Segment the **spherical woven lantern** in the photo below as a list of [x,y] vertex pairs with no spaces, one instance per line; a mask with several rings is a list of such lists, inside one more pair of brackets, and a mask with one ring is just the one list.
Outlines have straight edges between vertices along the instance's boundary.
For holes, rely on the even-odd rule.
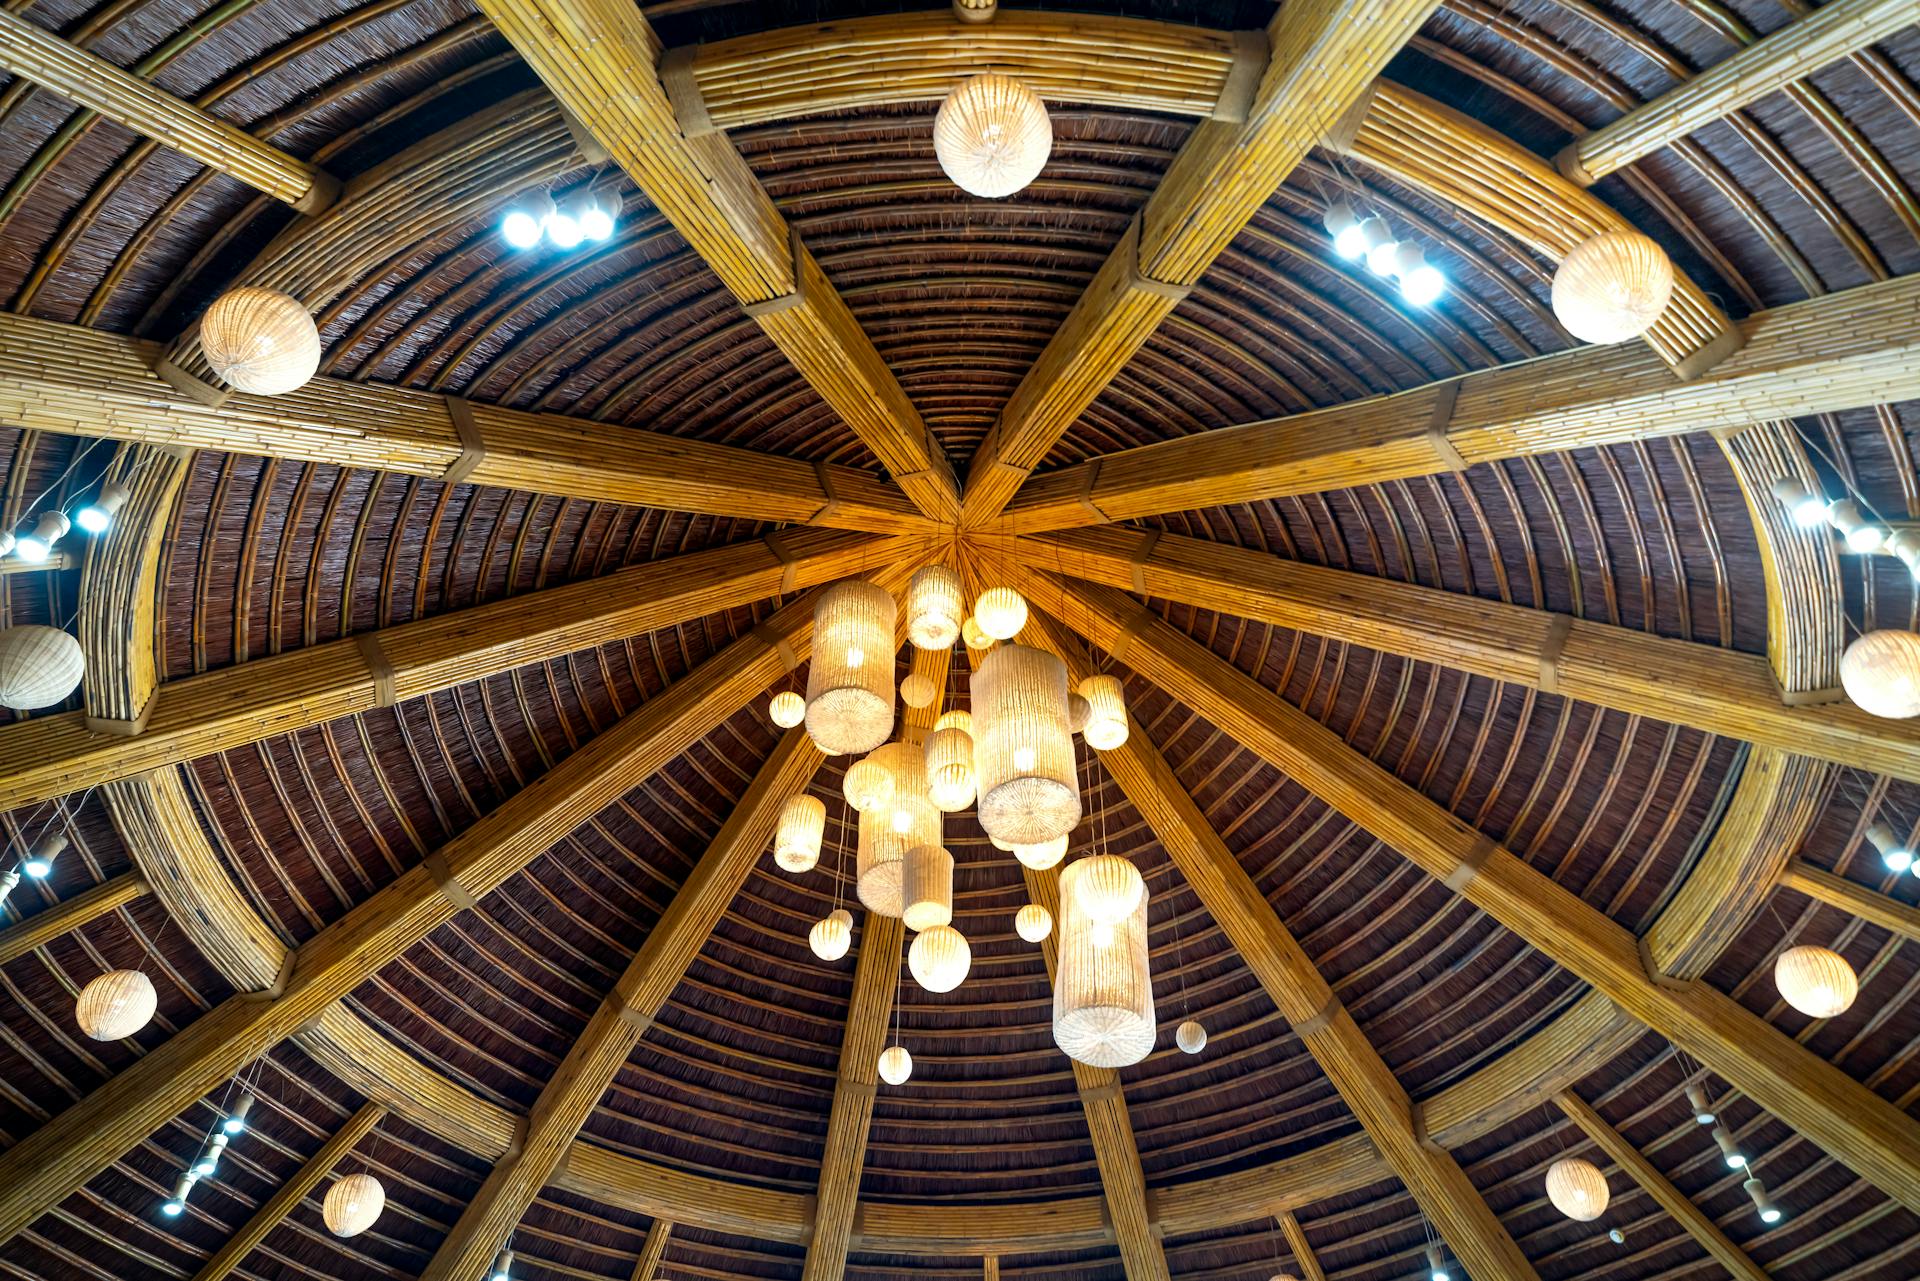
[[958,729],[971,736],[973,732],[973,720],[970,712],[962,709],[944,711],[934,722],[934,731]]
[[1016,932],[1020,938],[1029,943],[1038,943],[1044,941],[1052,931],[1053,918],[1048,909],[1041,905],[1029,903],[1016,912],[1015,923]]
[[897,606],[885,589],[867,581],[849,580],[828,587],[816,603],[804,722],[816,745],[828,756],[867,752],[884,743],[893,726],[893,653]]
[[1048,841],[1035,844],[1017,844],[1009,846],[1009,852],[1013,853],[1017,861],[1027,868],[1037,871],[1045,871],[1058,865],[1064,858],[1068,848],[1068,837],[1063,835]]
[[871,911],[898,918],[903,914],[904,859],[908,851],[919,846],[942,846],[942,815],[929,796],[924,756],[919,746],[895,741],[875,750],[871,758],[886,768],[894,781],[894,792],[884,805],[859,815],[856,890],[860,901]]
[[777,866],[790,873],[805,873],[817,864],[823,839],[826,816],[825,804],[815,797],[800,795],[789,799],[783,807],[776,828],[774,856]]
[[1841,682],[1850,700],[1871,715],[1900,720],[1920,715],[1920,634],[1897,630],[1875,630],[1853,641],[1844,652],[1841,668]]
[[1201,1053],[1207,1042],[1207,1034],[1203,1026],[1196,1020],[1186,1019],[1177,1027],[1175,1040],[1178,1048],[1186,1054],[1195,1055]]
[[323,1201],[323,1219],[328,1230],[338,1237],[349,1238],[360,1234],[372,1226],[384,1208],[385,1198],[383,1185],[372,1174],[356,1173],[339,1179],[330,1187]]
[[1061,907],[1053,1014],[1054,1039],[1062,1052],[1090,1066],[1117,1068],[1139,1062],[1152,1051],[1156,1033],[1147,933],[1148,896],[1143,892],[1131,915],[1115,925],[1098,922],[1085,907],[1083,880],[1090,860],[1082,859],[1068,866],[1060,877]]
[[883,1050],[879,1057],[877,1067],[878,1073],[882,1080],[891,1085],[900,1085],[910,1078],[912,1070],[912,1058],[903,1046],[893,1045]]
[[926,740],[924,752],[930,798],[940,810],[949,813],[965,810],[974,803],[976,792],[973,739],[966,729],[955,727],[936,729]]
[[1043,101],[1019,81],[996,72],[969,77],[948,94],[936,116],[933,133],[934,148],[943,172],[963,190],[981,198],[1002,199],[1023,190],[1041,171],[1049,157],[1053,135]]
[[916,935],[908,952],[909,969],[918,984],[929,992],[944,993],[958,987],[970,970],[971,952],[966,939],[949,924],[930,928]]
[[963,620],[961,634],[963,642],[970,651],[983,651],[991,648],[994,643],[993,638],[987,635],[974,617],[970,616]]
[[858,812],[863,813],[881,808],[891,799],[895,786],[894,776],[881,761],[870,755],[851,765],[843,776],[843,794],[849,805]]
[[16,710],[36,710],[61,704],[80,683],[85,673],[85,656],[78,639],[61,629],[42,625],[21,625],[0,630],[0,705]]
[[837,961],[846,955],[850,948],[852,917],[846,909],[836,909],[827,916],[814,924],[809,933],[809,947],[817,958],[828,961]]
[[294,296],[275,290],[249,286],[232,289],[214,302],[201,319],[199,331],[202,350],[215,375],[239,392],[267,396],[287,394],[306,384],[316,373],[322,349],[317,329],[308,309]]
[[948,650],[959,637],[961,624],[965,616],[962,582],[957,572],[943,565],[929,565],[916,572],[909,582],[907,594],[908,635],[915,647],[926,650]]
[[901,699],[907,706],[918,709],[931,706],[939,694],[939,689],[931,679],[923,674],[914,671],[903,678],[899,687]]
[[1606,1209],[1611,1196],[1604,1176],[1598,1168],[1586,1160],[1575,1158],[1563,1158],[1553,1163],[1546,1174],[1546,1189],[1549,1200],[1562,1213],[1571,1219],[1584,1222],[1598,1218]]
[[89,1038],[103,1042],[120,1040],[136,1034],[150,1022],[157,1009],[157,994],[150,979],[139,970],[114,970],[93,979],[83,987],[77,998],[75,1010],[76,1023]]
[[924,931],[952,923],[952,909],[954,859],[946,849],[938,846],[917,846],[907,852],[903,867],[903,922],[909,930]]
[[1858,978],[1849,963],[1838,953],[1824,947],[1804,945],[1786,949],[1776,960],[1774,975],[1779,994],[1794,1008],[1812,1018],[1832,1018],[1848,1010],[1858,994]]
[[772,722],[777,726],[784,729],[796,727],[804,721],[806,708],[805,699],[796,691],[783,691],[773,696],[769,705],[769,715]]
[[1028,616],[1028,604],[1016,589],[1002,586],[986,589],[976,601],[974,617],[983,633],[994,640],[1011,640],[1024,627]]
[[1039,844],[1067,834],[1082,817],[1072,738],[1067,719],[1067,681],[1065,665],[1053,655],[1031,647],[1008,644],[998,647],[981,662],[971,680],[979,822],[989,833],[1013,844]]
[[1146,892],[1144,879],[1130,860],[1118,855],[1096,854],[1082,859],[1076,864],[1079,904],[1098,924],[1113,925],[1129,917]]
[[1076,690],[1069,693],[1068,702],[1068,716],[1070,733],[1080,734],[1084,731],[1092,711],[1090,702]]
[[1562,261],[1554,274],[1551,290],[1552,309],[1563,326],[1576,337],[1591,343],[1616,343],[1640,336],[1656,322],[1670,300],[1675,278],[1672,263],[1657,243],[1636,231],[1620,230],[1600,233],[1578,244]]
[[1094,675],[1082,681],[1077,691],[1088,703],[1088,715],[1080,732],[1089,746],[1102,751],[1118,748],[1127,741],[1128,725],[1123,688],[1118,678],[1110,675]]

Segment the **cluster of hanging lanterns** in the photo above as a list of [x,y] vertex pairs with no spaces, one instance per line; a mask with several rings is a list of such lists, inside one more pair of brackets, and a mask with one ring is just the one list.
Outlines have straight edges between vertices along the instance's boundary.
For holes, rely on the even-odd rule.
[[1336,254],[1345,259],[1364,262],[1372,274],[1399,282],[1402,298],[1413,306],[1429,306],[1445,294],[1446,280],[1442,272],[1426,260],[1423,248],[1411,239],[1396,239],[1386,218],[1379,214],[1361,215],[1347,200],[1331,203],[1323,220]]
[[1747,1158],[1711,1106],[1704,1089],[1697,1081],[1689,1081],[1685,1088],[1686,1096],[1693,1111],[1695,1124],[1708,1129],[1722,1155],[1723,1161],[1729,1170],[1745,1172],[1747,1176],[1742,1184],[1763,1223],[1770,1226],[1777,1223],[1784,1217],[1782,1211],[1771,1199],[1762,1181],[1753,1171]]

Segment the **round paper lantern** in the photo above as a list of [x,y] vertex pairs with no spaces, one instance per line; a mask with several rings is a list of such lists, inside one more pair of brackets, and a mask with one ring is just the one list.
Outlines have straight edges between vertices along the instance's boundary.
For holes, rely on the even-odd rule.
[[908,851],[918,846],[942,846],[942,814],[929,796],[924,754],[919,746],[895,741],[876,748],[871,758],[889,771],[895,785],[887,803],[859,815],[858,830],[856,891],[861,902],[871,911],[891,917],[902,917],[904,860]]
[[845,956],[850,949],[852,920],[850,912],[845,909],[836,909],[827,916],[814,924],[809,933],[809,947],[820,960],[835,961]]
[[934,731],[956,729],[971,735],[973,731],[973,720],[970,712],[962,709],[944,711],[934,722]]
[[157,1010],[157,994],[150,979],[139,970],[114,970],[93,979],[83,987],[77,998],[75,1016],[78,1026],[91,1039],[104,1042],[120,1040],[136,1034],[148,1024]]
[[323,1219],[328,1230],[338,1237],[347,1238],[356,1236],[370,1228],[383,1210],[385,1201],[384,1188],[376,1177],[364,1173],[356,1173],[339,1179],[330,1187],[323,1201]]
[[970,651],[981,651],[990,649],[995,641],[983,631],[975,617],[969,616],[963,621],[961,634],[963,642]]
[[959,637],[964,614],[963,589],[960,577],[954,570],[942,565],[929,565],[916,572],[910,580],[907,593],[908,636],[915,647],[926,650],[948,650]]
[[888,1047],[881,1052],[877,1063],[878,1073],[882,1080],[891,1085],[900,1085],[910,1078],[912,1070],[912,1058],[903,1046],[896,1045]]
[[962,811],[974,804],[976,792],[973,739],[967,729],[951,726],[937,729],[926,740],[924,752],[930,798],[940,810],[950,813]]
[[1136,867],[1127,859],[1119,855],[1097,854],[1082,859],[1076,864],[1079,905],[1097,924],[1114,925],[1130,916],[1145,894],[1144,880]]
[[982,592],[976,602],[974,617],[983,633],[994,640],[1010,640],[1025,626],[1029,607],[1019,592],[1012,587],[992,587]]
[[1015,929],[1019,937],[1028,943],[1038,943],[1046,939],[1052,930],[1052,915],[1045,906],[1029,903],[1018,910],[1015,919]]
[[1086,698],[1077,691],[1069,691],[1068,702],[1068,718],[1070,733],[1082,734],[1091,714],[1091,706]]
[[772,722],[782,729],[793,728],[801,724],[805,717],[806,704],[804,698],[796,691],[783,691],[774,695],[769,705],[769,715]]
[[914,671],[903,678],[899,688],[902,701],[908,706],[916,709],[929,707],[939,695],[939,689],[931,679],[923,674]]
[[940,925],[916,934],[908,954],[909,969],[916,981],[928,992],[941,993],[953,990],[964,980],[970,968],[971,952],[966,939],[950,925]]
[[1203,1050],[1207,1042],[1207,1034],[1203,1026],[1196,1020],[1186,1019],[1176,1029],[1176,1044],[1180,1050],[1190,1055],[1197,1055]]
[[1606,1210],[1610,1197],[1609,1188],[1601,1171],[1588,1161],[1577,1158],[1563,1158],[1553,1163],[1546,1174],[1546,1189],[1549,1200],[1562,1213],[1572,1220],[1584,1222],[1596,1219]]
[[1063,860],[1068,848],[1068,838],[1064,835],[1048,841],[1032,844],[1018,844],[1010,846],[1009,850],[1023,866],[1036,871],[1044,871],[1056,866]]
[[1088,703],[1088,713],[1081,732],[1086,743],[1097,750],[1105,751],[1121,747],[1128,738],[1128,725],[1123,688],[1118,678],[1110,675],[1094,675],[1081,682],[1077,691]]
[[58,705],[66,699],[80,683],[85,673],[85,656],[78,640],[62,629],[41,625],[21,625],[0,630],[0,705],[16,710],[29,711]]
[[934,148],[941,167],[955,184],[972,195],[995,200],[1022,191],[1040,172],[1049,157],[1053,134],[1046,109],[1039,97],[1015,79],[995,72],[969,77],[948,94],[936,116],[933,133]]
[[283,395],[304,386],[316,373],[322,349],[317,329],[308,309],[293,296],[276,290],[249,286],[233,289],[216,300],[202,317],[199,330],[202,349],[215,375],[239,392],[265,396]]
[[1868,714],[1891,719],[1910,718],[1920,714],[1920,634],[1896,630],[1876,630],[1859,637],[1846,648],[1841,665],[1841,682],[1849,698]]
[[843,777],[843,794],[849,805],[858,812],[863,813],[880,808],[892,797],[895,787],[894,775],[871,754],[850,766]]
[[1675,278],[1671,261],[1656,242],[1633,230],[1602,232],[1578,244],[1561,262],[1552,280],[1551,296],[1553,312],[1567,330],[1584,341],[1603,344],[1620,342],[1643,335],[1658,319],[1670,300]]
[[882,588],[867,581],[849,580],[827,587],[816,604],[805,719],[809,734],[823,753],[833,755],[868,752],[884,743],[893,726],[893,660],[896,607],[893,598]]
[[1053,1014],[1053,1035],[1060,1050],[1089,1066],[1119,1068],[1141,1061],[1151,1052],[1156,1035],[1147,935],[1147,895],[1143,892],[1129,917],[1113,925],[1096,920],[1083,902],[1090,858],[1070,864],[1060,876],[1061,904]]
[[903,922],[909,930],[924,931],[952,923],[952,907],[954,858],[946,849],[938,846],[919,846],[907,851],[903,868]]
[[1830,1018],[1841,1014],[1851,1006],[1858,992],[1857,976],[1845,958],[1830,949],[1804,944],[1788,949],[1777,958],[1774,972],[1777,990],[1793,1008],[1813,1018]]
[[817,864],[823,839],[826,816],[825,804],[813,796],[799,795],[791,798],[784,805],[777,825],[774,855],[776,863],[782,870],[795,874],[809,871]]
[[979,822],[989,833],[1013,844],[1039,844],[1067,834],[1082,817],[1072,738],[1067,722],[1066,668],[1057,657],[1035,648],[1009,644],[998,647],[983,660],[971,679],[975,732],[974,738]]

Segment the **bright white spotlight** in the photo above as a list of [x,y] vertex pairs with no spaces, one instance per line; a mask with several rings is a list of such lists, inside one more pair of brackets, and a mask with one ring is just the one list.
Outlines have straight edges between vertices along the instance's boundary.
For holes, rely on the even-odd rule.
[[554,246],[563,250],[569,250],[578,246],[582,239],[582,231],[578,221],[566,213],[557,212],[546,220],[545,235]]
[[545,222],[554,213],[554,205],[550,196],[543,192],[523,196],[510,207],[502,222],[501,233],[511,247],[528,250],[538,244]]
[[1400,277],[1402,298],[1410,304],[1417,306],[1430,305],[1441,296],[1445,288],[1445,280],[1439,270],[1426,262],[1422,248],[1410,242],[1402,242],[1397,252],[1396,268]]
[[50,558],[55,544],[71,530],[71,524],[63,513],[56,511],[47,511],[40,516],[32,533],[19,537],[15,547],[15,554],[23,561],[36,564],[44,563]]
[[602,242],[610,238],[615,228],[614,206],[607,196],[588,192],[577,215],[577,220],[585,239],[595,242]]
[[1392,277],[1397,258],[1397,243],[1389,240],[1375,245],[1368,250],[1366,257],[1366,265],[1373,274],[1385,278]]
[[1825,498],[1794,478],[1783,478],[1773,483],[1771,489],[1774,497],[1784,505],[1793,521],[1799,525],[1809,527],[1823,523],[1826,518],[1827,506]]
[[110,526],[115,515],[125,504],[130,496],[130,489],[122,482],[111,482],[103,486],[99,494],[93,502],[81,508],[76,515],[76,521],[82,529],[91,534],[98,534],[106,531]]

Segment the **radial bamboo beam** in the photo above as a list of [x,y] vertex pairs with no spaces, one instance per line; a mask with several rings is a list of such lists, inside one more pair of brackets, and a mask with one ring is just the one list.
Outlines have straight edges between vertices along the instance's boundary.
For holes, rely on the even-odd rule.
[[11,809],[411,698],[837,579],[878,566],[917,561],[921,541],[818,530],[785,530],[761,539],[638,565],[606,575],[277,655],[164,684],[145,709],[144,729],[132,736],[95,731],[82,711],[45,716],[0,728],[0,810]]
[[663,1258],[673,1227],[672,1222],[656,1216],[650,1225],[634,1268],[630,1281],[653,1281]]
[[1920,941],[1920,910],[1844,877],[1812,865],[1796,858],[1785,869],[1778,882],[1779,887],[1796,891],[1841,910],[1907,939]]
[[1472,464],[1707,430],[1736,431],[1756,421],[1844,410],[1920,397],[1920,276],[1908,276],[1754,314],[1739,324],[1744,346],[1693,381],[1678,383],[1661,357],[1639,344],[1586,347],[1467,375],[1410,391],[1155,443],[1037,476],[1024,487],[995,530],[1037,532],[1459,471]]
[[1130,591],[1300,631],[1769,747],[1920,781],[1920,723],[1875,718],[1845,701],[1795,706],[1784,702],[1767,658],[1357,573],[1281,559],[1265,552],[1171,534],[1114,528],[1052,533],[1013,541],[1010,547],[1029,564]]
[[1712,1219],[1679,1190],[1640,1152],[1581,1099],[1568,1091],[1555,1096],[1555,1103],[1574,1124],[1669,1214],[1735,1281],[1769,1281],[1768,1274],[1722,1232]]
[[0,965],[25,955],[106,914],[137,900],[150,892],[146,881],[136,873],[129,872],[111,878],[87,890],[32,915],[0,932]]
[[724,135],[714,129],[685,66],[660,66],[661,44],[637,6],[622,0],[481,0],[480,6],[567,109],[607,150],[829,405],[839,414],[926,516],[950,524],[960,513],[955,477],[930,431],[845,303]]
[[0,9],[0,67],[141,135],[153,139],[289,205],[301,213],[314,214],[328,207],[339,196],[340,184],[326,172],[260,140],[236,126],[67,41],[9,9]]
[[1635,935],[1347,744],[1330,729],[1117,591],[1022,570],[1019,576],[1030,596],[1087,638],[1453,890],[1529,944],[1726,1079],[1753,1100],[1901,1204],[1920,1212],[1920,1122],[1703,981],[1679,981],[1651,971]]
[[260,1205],[253,1215],[194,1275],[193,1281],[224,1281],[276,1226],[283,1222],[340,1162],[386,1116],[386,1109],[375,1101],[363,1104],[293,1176]]
[[1283,1211],[1277,1217],[1295,1263],[1300,1270],[1303,1281],[1328,1281],[1296,1216],[1291,1211]]
[[1568,178],[1584,187],[1759,99],[1920,21],[1920,4],[1914,0],[1833,0],[1705,70],[1686,82],[1575,141],[1556,157],[1556,164]]
[[319,377],[297,391],[276,398],[236,394],[217,405],[199,403],[176,391],[153,372],[160,346],[102,331],[12,314],[0,314],[0,419],[24,429],[308,461],[602,501],[774,521],[900,533],[930,528],[898,492],[853,468],[825,466],[564,415],[519,411],[425,392]]
[[963,495],[963,524],[974,528],[994,522],[1024,481],[1311,149],[1318,145],[1437,6],[1434,0],[1290,0],[1268,24],[1265,45],[1250,48],[1242,84],[1230,73],[1213,118],[1202,122],[1189,137],[1140,213],[1015,391],[971,462]]

